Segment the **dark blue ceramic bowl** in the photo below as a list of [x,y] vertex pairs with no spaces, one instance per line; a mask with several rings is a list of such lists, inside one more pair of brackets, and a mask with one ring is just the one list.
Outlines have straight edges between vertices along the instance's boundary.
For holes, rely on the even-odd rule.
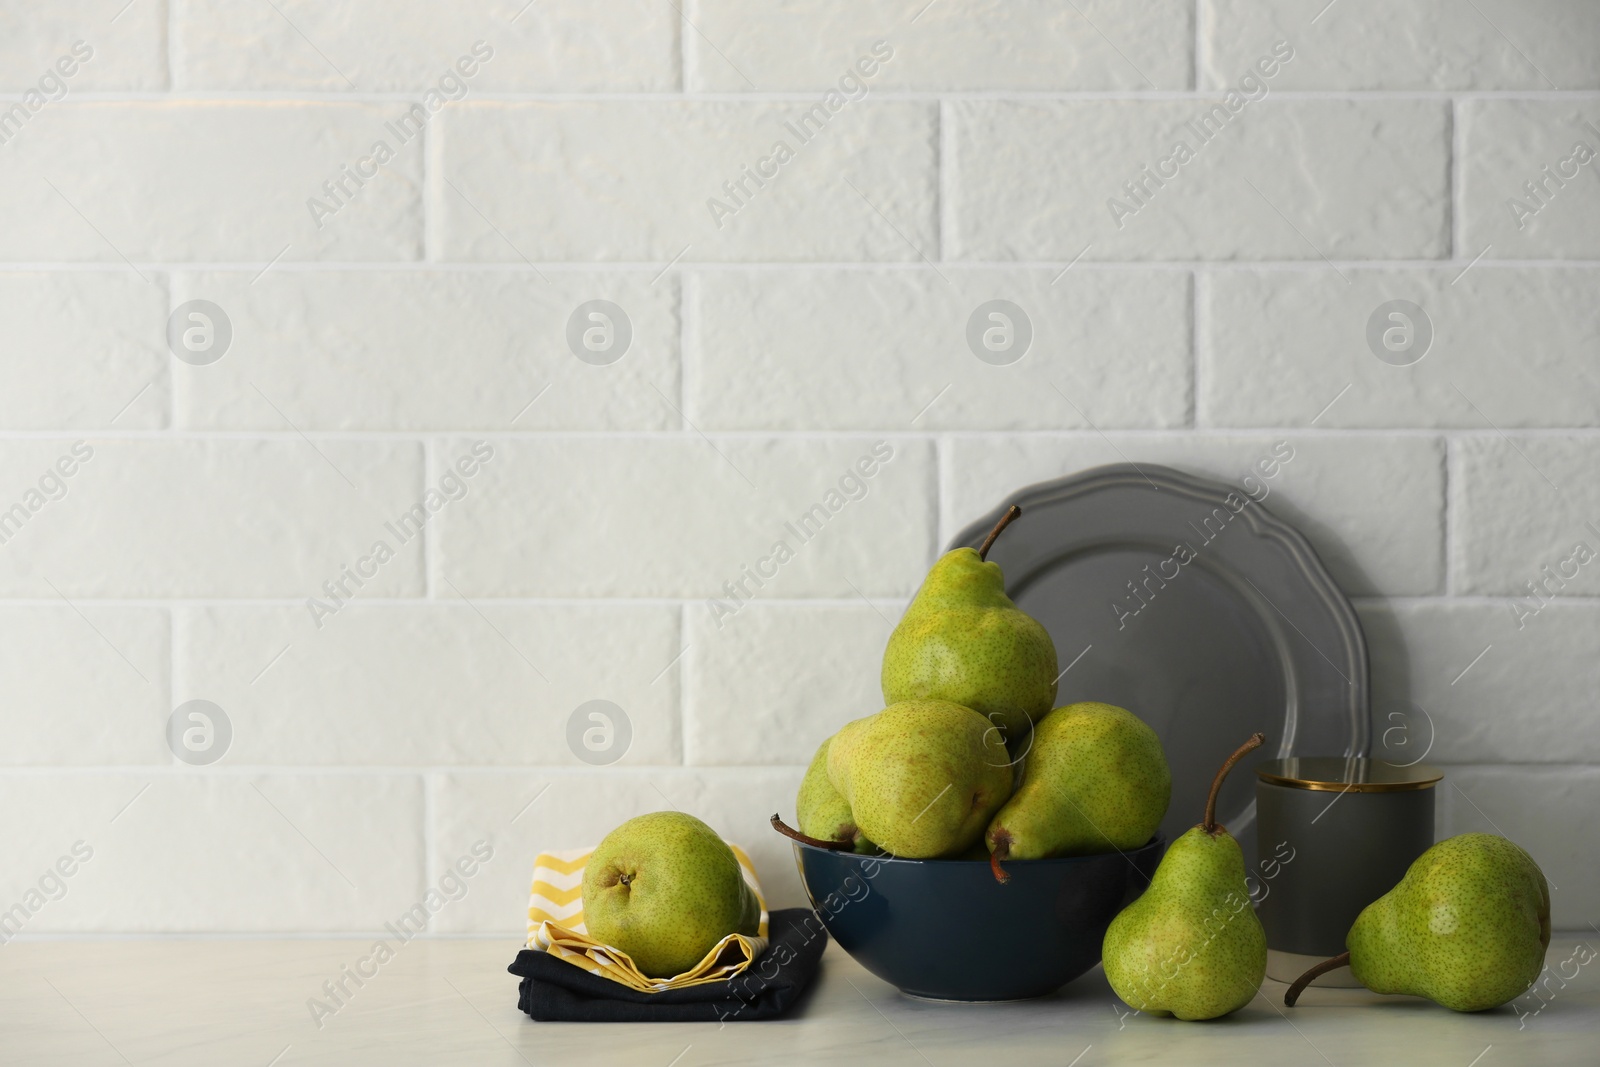
[[868,970],[911,996],[940,1000],[973,1001],[1013,1000],[1048,995],[1099,963],[1104,936],[1113,917],[1146,889],[1166,845],[1159,836],[1141,848],[1127,852],[1004,863],[1012,881],[999,884],[987,863],[973,860],[911,860],[832,851],[794,842],[797,865],[812,906],[835,941]]

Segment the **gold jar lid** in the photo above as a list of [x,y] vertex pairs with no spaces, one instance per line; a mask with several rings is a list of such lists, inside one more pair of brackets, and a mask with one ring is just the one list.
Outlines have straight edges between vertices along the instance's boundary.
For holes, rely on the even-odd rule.
[[1257,766],[1256,772],[1260,780],[1287,787],[1323,791],[1378,793],[1429,789],[1444,777],[1441,771],[1425,764],[1399,765],[1385,761],[1361,757],[1291,757],[1263,762]]

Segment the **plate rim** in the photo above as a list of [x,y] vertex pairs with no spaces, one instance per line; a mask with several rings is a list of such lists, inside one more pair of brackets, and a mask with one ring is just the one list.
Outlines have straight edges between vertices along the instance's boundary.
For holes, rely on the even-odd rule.
[[[1252,533],[1279,543],[1334,622],[1350,656],[1346,703],[1342,710],[1354,731],[1345,756],[1370,757],[1371,721],[1370,653],[1356,610],[1303,532],[1234,485],[1159,464],[1123,462],[1098,466],[1025,486],[1006,495],[997,505],[960,529],[945,546],[945,552],[961,547],[977,548],[1010,506],[1019,505],[1024,513],[1046,504],[1063,503],[1095,491],[1117,488],[1168,490],[1244,517]],[[1237,510],[1227,504],[1230,496],[1250,502]],[[1310,646],[1320,655],[1326,655],[1314,645]]]

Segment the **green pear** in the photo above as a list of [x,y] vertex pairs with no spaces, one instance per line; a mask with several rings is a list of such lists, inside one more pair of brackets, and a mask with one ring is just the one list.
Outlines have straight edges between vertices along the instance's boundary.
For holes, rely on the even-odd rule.
[[632,818],[609,833],[589,857],[583,874],[582,897],[587,934],[627,954],[645,975],[670,978],[692,968],[720,940],[733,932],[754,936],[759,929],[759,906],[730,847],[704,821],[680,812],[658,812]]
[[1524,993],[1541,974],[1551,935],[1550,897],[1545,876],[1529,854],[1506,838],[1484,833],[1466,833],[1435,844],[1414,861],[1399,884],[1360,912],[1346,937],[1347,952],[1308,971],[1289,989],[1284,1002],[1292,1007],[1304,987],[1319,974],[1348,962],[1354,977],[1375,993],[1420,995],[1459,1012],[1476,1012],[1508,1003]]
[[886,704],[928,699],[952,702],[976,711],[1000,729],[1006,742],[1016,749],[1034,722],[1044,717],[1054,705],[1058,674],[1056,650],[1045,627],[1021,610],[1006,595],[1001,567],[985,560],[986,552],[1001,529],[1021,512],[1013,506],[978,551],[964,546],[945,554],[934,565],[888,641],[882,664],[881,683]]
[[831,741],[828,757],[828,777],[848,804],[862,833],[893,855],[909,858],[936,858],[958,855],[980,839],[991,817],[1010,795],[1013,774],[1007,751],[988,719],[965,707],[941,700],[899,702],[876,714],[847,724]]
[[1171,774],[1156,732],[1127,710],[1106,703],[1080,702],[1053,710],[1036,724],[1017,789],[991,822],[986,834],[998,878],[1008,880],[999,864],[1007,858],[1032,859],[1064,854],[1099,853],[1137,848],[1150,840],[1166,813],[1171,793]]
[[825,842],[843,844],[860,853],[876,853],[879,849],[859,830],[849,804],[833,785],[827,774],[828,753],[833,738],[828,738],[818,749],[801,783],[796,800],[796,814],[800,834]]
[[1215,821],[1215,798],[1229,769],[1265,739],[1259,732],[1231,755],[1212,783],[1203,822],[1185,833],[1169,847],[1145,893],[1112,920],[1103,943],[1103,968],[1113,990],[1129,1005],[1150,1015],[1171,1015],[1184,1020],[1213,1019],[1245,1006],[1256,994],[1265,975],[1267,949],[1264,931],[1251,905],[1242,851],[1233,837]]

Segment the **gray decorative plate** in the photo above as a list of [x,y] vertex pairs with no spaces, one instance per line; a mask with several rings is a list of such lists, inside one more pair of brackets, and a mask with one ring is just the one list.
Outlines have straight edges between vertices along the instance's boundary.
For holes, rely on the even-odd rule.
[[1257,729],[1268,741],[1232,773],[1219,800],[1218,815],[1245,848],[1248,867],[1254,870],[1254,763],[1289,756],[1367,755],[1369,746],[1368,650],[1356,614],[1302,534],[1238,488],[1151,464],[1117,464],[1022,489],[956,535],[950,547],[977,546],[1009,506],[1019,504],[1024,512],[999,538],[987,556],[1002,567],[1010,597],[1045,626],[1055,642],[1061,669],[1057,705],[1093,699],[1126,707],[1157,729],[1174,776],[1172,802],[1162,828],[1170,841],[1201,820],[1209,783],[1225,757]]

